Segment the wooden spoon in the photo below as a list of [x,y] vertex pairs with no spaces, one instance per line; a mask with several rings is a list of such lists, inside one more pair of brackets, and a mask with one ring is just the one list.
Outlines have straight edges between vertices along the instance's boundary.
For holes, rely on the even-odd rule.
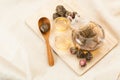
[[46,42],[47,49],[48,61],[49,65],[52,66],[54,65],[54,61],[53,57],[50,46],[49,42],[50,28],[50,22],[48,18],[44,17],[43,17],[39,19],[38,24],[39,29],[43,36]]

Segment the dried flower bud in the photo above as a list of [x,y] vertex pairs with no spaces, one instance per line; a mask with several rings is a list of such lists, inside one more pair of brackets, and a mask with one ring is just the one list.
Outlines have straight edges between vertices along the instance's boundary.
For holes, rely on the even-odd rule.
[[82,61],[81,59],[79,63],[81,67],[85,67],[86,65],[86,59],[82,59]]
[[65,17],[66,10],[62,5],[58,5],[56,8],[56,10],[57,14],[58,14],[63,17]]

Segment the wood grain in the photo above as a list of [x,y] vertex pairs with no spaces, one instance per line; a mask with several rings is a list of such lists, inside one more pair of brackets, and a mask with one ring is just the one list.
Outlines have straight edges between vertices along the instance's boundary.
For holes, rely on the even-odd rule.
[[47,24],[49,28],[49,30],[45,33],[40,33],[42,34],[43,38],[44,37],[46,44],[47,49],[48,63],[51,67],[52,66],[54,65],[54,61],[53,56],[51,50],[51,48],[49,42],[49,38],[51,27],[49,19],[45,18],[47,17],[43,17],[39,19],[38,22],[38,26],[40,31],[41,32],[41,29],[40,29],[42,26],[43,24]]

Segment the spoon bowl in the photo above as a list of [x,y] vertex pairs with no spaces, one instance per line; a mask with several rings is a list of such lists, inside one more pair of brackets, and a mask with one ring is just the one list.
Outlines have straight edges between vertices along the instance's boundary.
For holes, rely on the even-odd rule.
[[38,24],[39,29],[43,36],[45,40],[47,49],[48,61],[49,65],[52,66],[54,65],[54,61],[53,57],[50,46],[49,42],[50,28],[51,28],[49,19],[45,17],[43,17],[39,19]]

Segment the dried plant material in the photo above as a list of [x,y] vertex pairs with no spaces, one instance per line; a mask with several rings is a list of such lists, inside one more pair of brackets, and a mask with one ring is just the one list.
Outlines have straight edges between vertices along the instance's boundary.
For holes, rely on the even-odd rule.
[[80,35],[85,38],[91,38],[97,35],[96,29],[95,29],[97,25],[96,25],[92,23],[92,25],[90,22],[90,24],[86,26],[83,30],[80,30]]
[[62,5],[58,5],[56,8],[56,13],[61,16],[64,17],[66,12],[66,10]]
[[68,16],[72,18],[73,19],[74,19],[76,14],[78,13],[76,12],[71,12],[65,9],[63,5],[57,5],[56,10],[55,14],[54,12],[53,15],[53,19],[56,19],[58,17],[63,17],[67,18]]
[[50,28],[48,24],[42,24],[40,28],[40,31],[44,34],[50,30]]
[[102,27],[97,24],[91,21],[90,22],[79,30],[77,31],[73,31],[72,35],[73,41],[75,44],[79,45],[81,49],[86,50],[93,50],[99,47],[100,45],[100,44],[104,38],[104,32],[102,28],[100,28]]
[[56,13],[53,13],[53,19],[57,19],[55,18],[60,17],[60,15]]

